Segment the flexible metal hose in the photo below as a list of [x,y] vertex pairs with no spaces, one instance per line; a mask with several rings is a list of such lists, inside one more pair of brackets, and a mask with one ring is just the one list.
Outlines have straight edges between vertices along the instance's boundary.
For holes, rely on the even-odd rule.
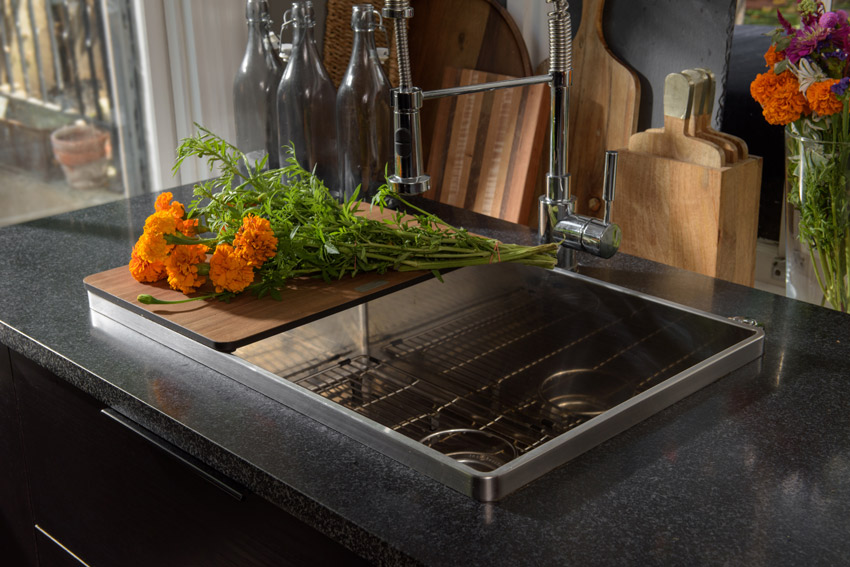
[[402,91],[412,87],[412,78],[410,62],[407,29],[407,15],[411,9],[409,4],[409,0],[387,0],[384,9],[384,17],[389,17],[394,19],[394,32],[397,50],[397,57],[399,77],[399,86]]
[[548,14],[548,25],[550,64],[550,73],[561,72],[569,73],[571,71],[572,43],[571,18],[568,10],[569,6],[567,0],[547,0],[547,4],[552,2],[554,10]]

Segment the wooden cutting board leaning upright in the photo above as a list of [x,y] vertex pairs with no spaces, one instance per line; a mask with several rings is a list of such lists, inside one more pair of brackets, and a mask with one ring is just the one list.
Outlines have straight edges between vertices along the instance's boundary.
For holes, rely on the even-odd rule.
[[637,74],[620,61],[609,49],[603,36],[602,27],[604,0],[584,0],[580,26],[573,41],[572,60],[573,72],[570,93],[569,152],[568,170],[571,175],[571,192],[576,198],[576,209],[580,214],[601,215],[605,151],[626,147],[630,136],[637,131],[640,96],[640,84]]

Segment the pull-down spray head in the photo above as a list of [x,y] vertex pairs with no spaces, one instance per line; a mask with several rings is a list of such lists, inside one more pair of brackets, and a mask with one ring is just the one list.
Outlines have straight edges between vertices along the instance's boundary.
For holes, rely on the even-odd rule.
[[409,4],[409,0],[387,0],[382,12],[384,19],[393,19],[399,71],[399,87],[391,92],[391,102],[394,113],[394,144],[395,148],[394,170],[388,179],[390,185],[398,194],[418,194],[430,190],[430,177],[423,172],[421,145],[420,114],[423,98],[421,90],[412,86],[407,30],[407,20],[413,16],[413,10]]

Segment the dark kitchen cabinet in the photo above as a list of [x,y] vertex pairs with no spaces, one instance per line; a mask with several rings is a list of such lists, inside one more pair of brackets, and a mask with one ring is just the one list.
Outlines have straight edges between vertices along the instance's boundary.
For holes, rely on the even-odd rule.
[[359,564],[363,562],[348,550],[117,413],[25,357],[11,351],[9,359],[18,406],[32,507],[31,539],[39,536],[38,547],[41,566],[59,564],[62,549],[90,565],[225,566],[276,565]]
[[0,551],[0,562],[10,565],[34,565],[36,561],[35,540],[33,530],[33,523],[28,496],[22,439],[19,421],[18,410],[11,370],[10,350],[4,345],[0,344]]
[[38,526],[36,526],[35,531],[36,545],[39,564],[43,566],[56,567],[85,567],[87,564],[77,557],[65,547],[57,540]]

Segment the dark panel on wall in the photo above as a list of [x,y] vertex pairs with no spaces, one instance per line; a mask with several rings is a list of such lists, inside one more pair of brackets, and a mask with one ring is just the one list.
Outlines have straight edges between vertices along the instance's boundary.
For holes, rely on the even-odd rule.
[[767,70],[763,56],[770,45],[770,39],[765,34],[773,30],[773,26],[736,26],[727,84],[726,102],[722,117],[722,130],[745,139],[752,154],[762,156],[764,160],[761,197],[760,202],[759,237],[777,241],[780,233],[782,205],[784,198],[784,127],[767,124],[762,114],[761,106],[752,99],[749,89],[750,84],[757,75]]
[[654,0],[650,2],[629,0],[607,0],[603,18],[603,32],[613,53],[627,63],[640,77],[642,92],[638,130],[663,126],[663,86],[665,78],[669,73],[697,67],[709,68],[716,74],[718,85],[715,100],[715,127],[720,126],[717,118],[728,66],[734,24],[735,0]]

